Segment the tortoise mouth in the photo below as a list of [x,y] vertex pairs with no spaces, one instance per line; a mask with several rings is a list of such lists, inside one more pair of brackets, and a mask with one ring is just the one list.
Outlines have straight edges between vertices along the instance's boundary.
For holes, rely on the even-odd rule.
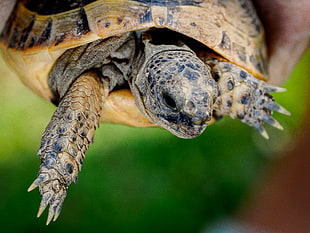
[[207,126],[207,121],[203,122],[198,123],[200,124],[193,124],[190,128],[188,125],[184,125],[170,124],[168,129],[167,127],[166,129],[178,137],[185,139],[189,139],[194,138],[199,136],[203,133]]
[[[201,135],[206,128],[210,119],[209,117],[208,117],[204,119],[200,119],[192,118],[186,114],[182,113],[179,112],[178,114],[164,115],[157,115],[157,121],[154,122],[156,123],[178,137],[186,139],[194,138]],[[160,122],[158,122],[158,119],[160,119]]]

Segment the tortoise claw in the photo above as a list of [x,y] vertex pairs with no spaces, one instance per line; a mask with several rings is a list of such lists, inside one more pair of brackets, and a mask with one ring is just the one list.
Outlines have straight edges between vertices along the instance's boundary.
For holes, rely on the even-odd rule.
[[64,202],[64,200],[66,196],[66,191],[61,198],[60,197],[59,202],[55,209],[55,213],[54,216],[53,221],[56,221],[60,214],[62,207],[62,206]]
[[37,179],[39,178],[35,179],[33,183],[31,184],[27,190],[29,192],[33,190],[39,186],[39,179]]
[[51,206],[50,206],[47,219],[46,224],[46,225],[50,225],[49,224],[52,220],[54,215],[54,211]]
[[48,216],[46,224],[47,226],[52,220],[55,221],[59,217],[64,200],[66,196],[66,191],[60,190],[60,192],[54,195],[54,197],[52,203],[50,203],[49,211],[48,212]]
[[263,121],[268,123],[272,126],[280,130],[283,130],[283,126],[276,120],[272,117],[268,115],[266,115],[262,117],[262,119]]
[[66,196],[66,192],[68,185],[64,182],[59,181],[63,178],[55,176],[58,173],[53,172],[48,175],[43,173],[46,169],[45,166],[42,166],[39,175],[27,190],[30,191],[38,187],[42,197],[37,215],[37,217],[40,217],[49,204],[50,205],[46,225],[48,225],[51,221],[51,220],[55,221],[58,217],[60,213],[64,200]]
[[29,187],[27,190],[29,192],[33,190],[38,187],[49,179],[48,175],[46,174],[40,174]]
[[269,102],[265,103],[264,107],[267,109],[274,111],[276,111],[283,114],[290,116],[291,115],[290,112],[285,109],[285,108],[278,104],[274,102]]
[[47,206],[52,196],[51,193],[46,193],[42,195],[42,197],[39,208],[37,215],[37,217],[40,217],[42,213],[43,213]]
[[286,88],[279,87],[270,85],[266,85],[264,88],[264,92],[266,93],[270,93],[274,92],[272,93],[279,92],[285,92],[286,90]]
[[283,114],[288,115],[290,115],[290,113],[284,108],[280,105],[274,102],[273,103],[273,99],[270,99],[269,102],[266,102],[263,107],[267,110],[263,111],[263,115],[258,118],[260,123],[260,125],[256,125],[254,126],[260,133],[264,138],[268,139],[269,137],[267,133],[263,127],[262,126],[263,123],[265,122],[269,124],[275,128],[280,129],[278,130],[283,130],[283,126],[276,120],[271,116],[273,110]]
[[267,132],[262,125],[256,124],[258,125],[253,125],[253,126],[264,138],[268,140],[269,138],[269,136]]

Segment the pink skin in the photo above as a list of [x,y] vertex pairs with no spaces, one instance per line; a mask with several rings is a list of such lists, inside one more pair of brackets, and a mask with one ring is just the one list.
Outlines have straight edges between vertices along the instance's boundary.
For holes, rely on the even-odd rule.
[[288,77],[297,63],[300,59],[310,44],[310,0],[254,0],[254,4],[263,23],[266,31],[266,35],[269,58],[269,63],[270,83],[277,85],[282,84]]
[[0,3],[0,30],[1,32],[4,26],[6,21],[10,15],[10,14],[14,7],[16,0],[1,0]]
[[[310,197],[309,179],[310,171],[309,167],[310,161],[309,153],[310,149],[309,140],[310,142],[310,107],[308,104],[308,113],[303,126],[295,142],[295,146],[288,151],[283,155],[284,159],[280,161],[268,175],[265,180],[266,181],[257,192],[247,209],[243,209],[242,215],[239,219],[247,225],[259,227],[257,228],[265,227],[271,231],[287,233],[292,232],[310,232],[310,207],[309,203]],[[281,84],[286,80],[296,64],[310,45],[310,0],[254,0],[266,30],[269,53],[270,58],[269,63],[271,82],[274,84]]]

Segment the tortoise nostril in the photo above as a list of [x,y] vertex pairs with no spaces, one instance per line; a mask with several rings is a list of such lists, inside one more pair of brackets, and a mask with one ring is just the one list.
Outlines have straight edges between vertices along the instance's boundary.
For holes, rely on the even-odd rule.
[[192,102],[191,100],[187,102],[186,105],[186,106],[189,111],[193,111],[195,108],[195,103],[194,105],[193,100]]

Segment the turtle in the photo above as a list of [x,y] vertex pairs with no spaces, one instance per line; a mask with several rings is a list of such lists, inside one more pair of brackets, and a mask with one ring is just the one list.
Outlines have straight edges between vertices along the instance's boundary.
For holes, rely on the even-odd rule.
[[264,29],[251,1],[246,0],[64,0],[18,0],[0,35],[1,52],[8,62],[19,75],[23,83],[29,87],[40,96],[55,104],[57,108],[43,134],[39,151],[41,163],[38,175],[27,191],[31,191],[37,187],[42,197],[38,213],[38,218],[49,204],[47,224],[58,219],[69,186],[72,182],[76,183],[82,166],[86,151],[93,140],[95,131],[100,121],[126,124],[139,127],[158,126],[181,138],[193,138],[198,136],[215,120],[227,115],[237,119],[257,129],[262,136],[268,139],[268,135],[262,124],[266,122],[279,129],[284,129],[272,116],[274,111],[287,115],[291,114],[285,108],[276,103],[271,93],[285,91],[285,88],[268,85],[267,51],[264,36]]

